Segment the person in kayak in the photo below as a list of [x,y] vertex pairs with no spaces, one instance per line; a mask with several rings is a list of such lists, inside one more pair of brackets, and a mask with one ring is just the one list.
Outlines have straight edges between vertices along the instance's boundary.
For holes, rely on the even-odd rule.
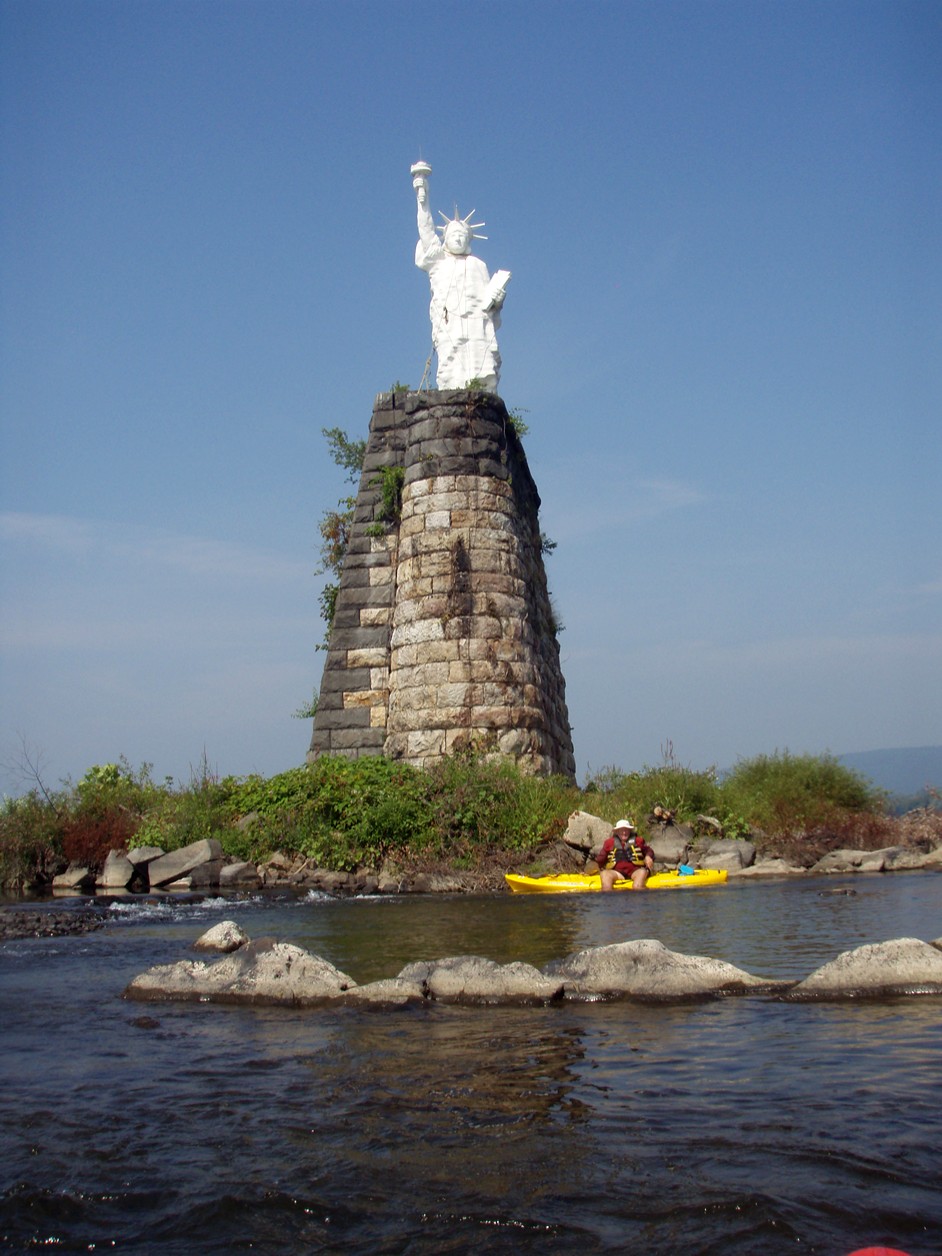
[[654,859],[652,850],[629,820],[621,819],[615,825],[611,836],[604,842],[596,859],[600,869],[602,891],[610,891],[616,882],[627,879],[632,880],[635,889],[644,889],[648,876],[653,869]]

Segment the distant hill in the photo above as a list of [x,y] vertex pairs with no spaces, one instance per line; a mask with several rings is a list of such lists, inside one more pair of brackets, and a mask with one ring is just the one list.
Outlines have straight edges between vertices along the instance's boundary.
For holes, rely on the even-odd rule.
[[942,790],[942,746],[921,747],[877,750],[839,755],[840,762],[869,779],[873,784],[895,796],[906,797],[923,794],[927,785]]

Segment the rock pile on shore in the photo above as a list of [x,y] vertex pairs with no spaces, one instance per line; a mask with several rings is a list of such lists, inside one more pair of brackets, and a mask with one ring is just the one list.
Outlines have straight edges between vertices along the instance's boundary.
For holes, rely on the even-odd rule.
[[129,851],[111,850],[98,876],[87,866],[74,864],[53,880],[53,891],[57,893],[79,893],[94,890],[114,891],[131,890],[144,891],[157,889],[180,891],[214,888],[230,888],[261,885],[258,872],[254,865],[227,859],[218,839],[204,839],[167,853],[155,846],[133,848]]
[[[722,825],[712,817],[699,816],[693,824],[676,823],[671,813],[658,808],[659,814],[648,817],[649,843],[655,854],[655,871],[663,871],[683,863],[709,869],[725,869],[730,876],[760,877],[765,876],[839,874],[862,872],[884,872],[923,869],[942,869],[942,845],[920,849],[899,845],[874,850],[834,849],[808,867],[797,866],[777,857],[761,857],[753,841],[722,836]],[[571,814],[562,843],[573,852],[568,868],[560,867],[559,871],[580,871],[594,868],[594,854],[611,832],[611,825],[590,813],[578,811]]]
[[141,847],[127,851],[111,850],[99,874],[86,866],[74,864],[53,880],[53,891],[57,896],[96,892],[111,893],[161,891],[175,892],[242,890],[284,886],[300,890],[317,890],[332,894],[384,894],[444,892],[462,892],[503,887],[501,875],[421,872],[406,873],[392,870],[347,872],[326,869],[302,855],[291,856],[278,852],[259,865],[227,858],[218,839],[203,839],[168,853],[157,847]]

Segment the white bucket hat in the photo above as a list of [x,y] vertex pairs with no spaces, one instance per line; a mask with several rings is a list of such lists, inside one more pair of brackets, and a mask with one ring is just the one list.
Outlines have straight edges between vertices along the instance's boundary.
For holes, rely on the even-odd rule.
[[614,826],[614,830],[626,829],[633,832],[637,831],[632,822],[626,819],[619,819]]

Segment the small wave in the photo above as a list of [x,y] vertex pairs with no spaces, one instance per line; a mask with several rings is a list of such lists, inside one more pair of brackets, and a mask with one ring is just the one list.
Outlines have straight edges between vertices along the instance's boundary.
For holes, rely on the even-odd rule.
[[262,905],[264,901],[259,895],[254,897],[235,901],[224,897],[217,897],[193,900],[147,898],[138,900],[124,900],[112,902],[109,908],[113,920],[128,922],[157,921],[184,921],[214,915],[224,911],[231,911],[235,905],[241,910],[249,907]]

